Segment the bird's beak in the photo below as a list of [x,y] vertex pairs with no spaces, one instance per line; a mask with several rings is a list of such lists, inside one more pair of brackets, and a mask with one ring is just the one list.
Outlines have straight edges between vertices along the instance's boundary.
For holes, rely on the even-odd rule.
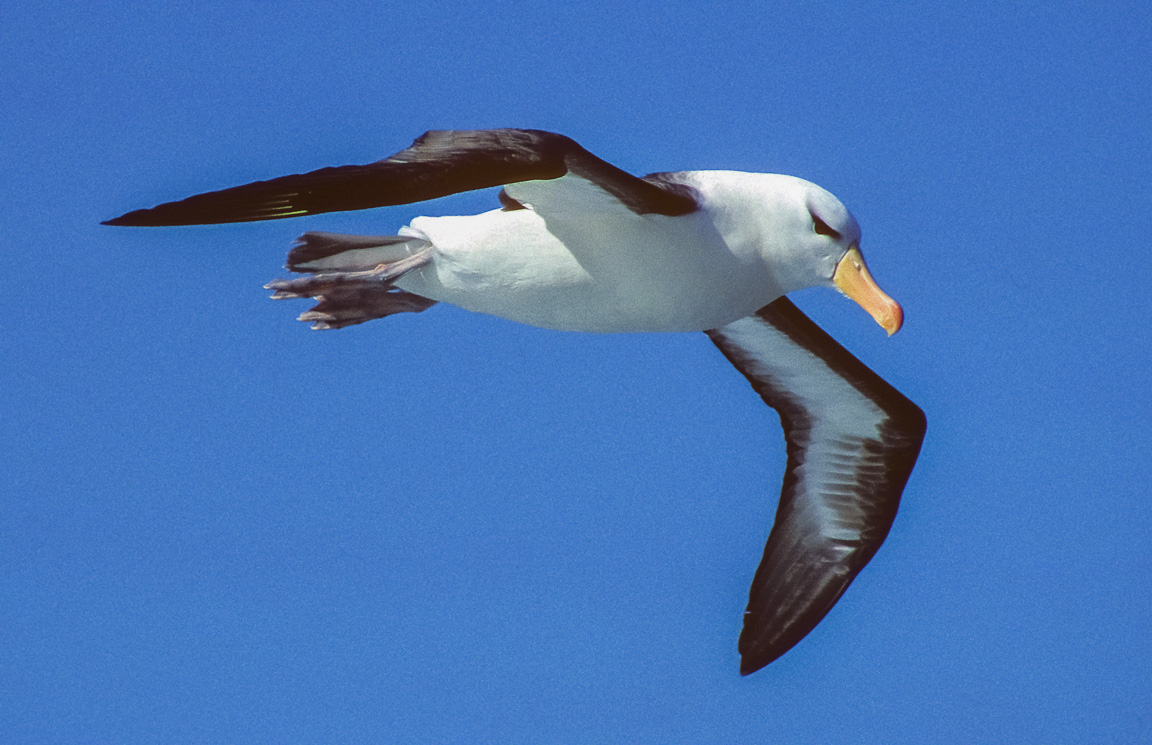
[[901,306],[881,290],[870,275],[858,246],[853,245],[837,265],[833,277],[834,282],[841,292],[856,302],[874,318],[891,336],[901,328],[903,321],[903,312]]

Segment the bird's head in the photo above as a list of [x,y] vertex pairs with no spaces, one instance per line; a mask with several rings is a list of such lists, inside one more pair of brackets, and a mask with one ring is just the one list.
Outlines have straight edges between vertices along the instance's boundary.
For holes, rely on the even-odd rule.
[[855,218],[835,196],[815,184],[793,177],[772,175],[771,198],[776,209],[771,210],[772,227],[765,235],[763,250],[770,255],[779,273],[778,279],[784,292],[815,286],[834,287],[864,308],[890,335],[899,330],[903,322],[903,312],[899,304],[882,291],[870,275],[859,247],[862,232]]

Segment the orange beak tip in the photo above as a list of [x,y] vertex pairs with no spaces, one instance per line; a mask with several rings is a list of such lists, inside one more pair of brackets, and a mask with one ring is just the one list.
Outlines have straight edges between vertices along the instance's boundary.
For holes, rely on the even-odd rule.
[[882,325],[887,332],[889,337],[893,335],[903,327],[904,317],[902,307],[894,301],[889,316]]
[[853,245],[837,265],[832,281],[841,292],[859,304],[890,336],[899,331],[903,324],[904,316],[901,306],[881,290],[872,278],[857,247]]

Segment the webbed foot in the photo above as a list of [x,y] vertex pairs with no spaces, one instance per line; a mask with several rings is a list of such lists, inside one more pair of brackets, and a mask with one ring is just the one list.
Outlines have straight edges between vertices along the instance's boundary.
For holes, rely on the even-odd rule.
[[408,272],[427,264],[431,257],[430,247],[398,260],[384,263],[368,270],[323,272],[288,280],[278,279],[267,284],[264,288],[273,290],[272,299],[314,298],[319,302],[313,308],[299,316],[298,320],[312,323],[312,328],[321,330],[340,328],[402,312],[421,312],[437,302],[395,287],[393,283]]

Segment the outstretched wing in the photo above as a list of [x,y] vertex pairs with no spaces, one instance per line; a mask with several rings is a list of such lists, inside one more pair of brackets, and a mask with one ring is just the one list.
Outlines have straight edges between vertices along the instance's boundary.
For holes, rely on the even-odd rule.
[[[661,179],[647,180],[635,177],[592,155],[568,137],[536,130],[501,129],[468,131],[429,131],[417,139],[408,149],[372,164],[331,167],[193,196],[186,199],[128,213],[102,224],[122,226],[156,226],[209,224],[270,220],[336,211],[355,210],[417,202],[466,191],[527,181],[556,179],[569,174],[594,184],[636,214],[683,215],[697,209],[690,188]],[[505,199],[506,207],[518,206],[514,201]]]
[[923,412],[831,338],[786,298],[780,298],[751,316],[706,333],[781,418],[787,445],[787,466],[775,522],[753,581],[739,644],[742,674],[750,674],[773,661],[805,637],[825,616],[884,541],[895,518],[900,498],[918,455],[927,425]]

